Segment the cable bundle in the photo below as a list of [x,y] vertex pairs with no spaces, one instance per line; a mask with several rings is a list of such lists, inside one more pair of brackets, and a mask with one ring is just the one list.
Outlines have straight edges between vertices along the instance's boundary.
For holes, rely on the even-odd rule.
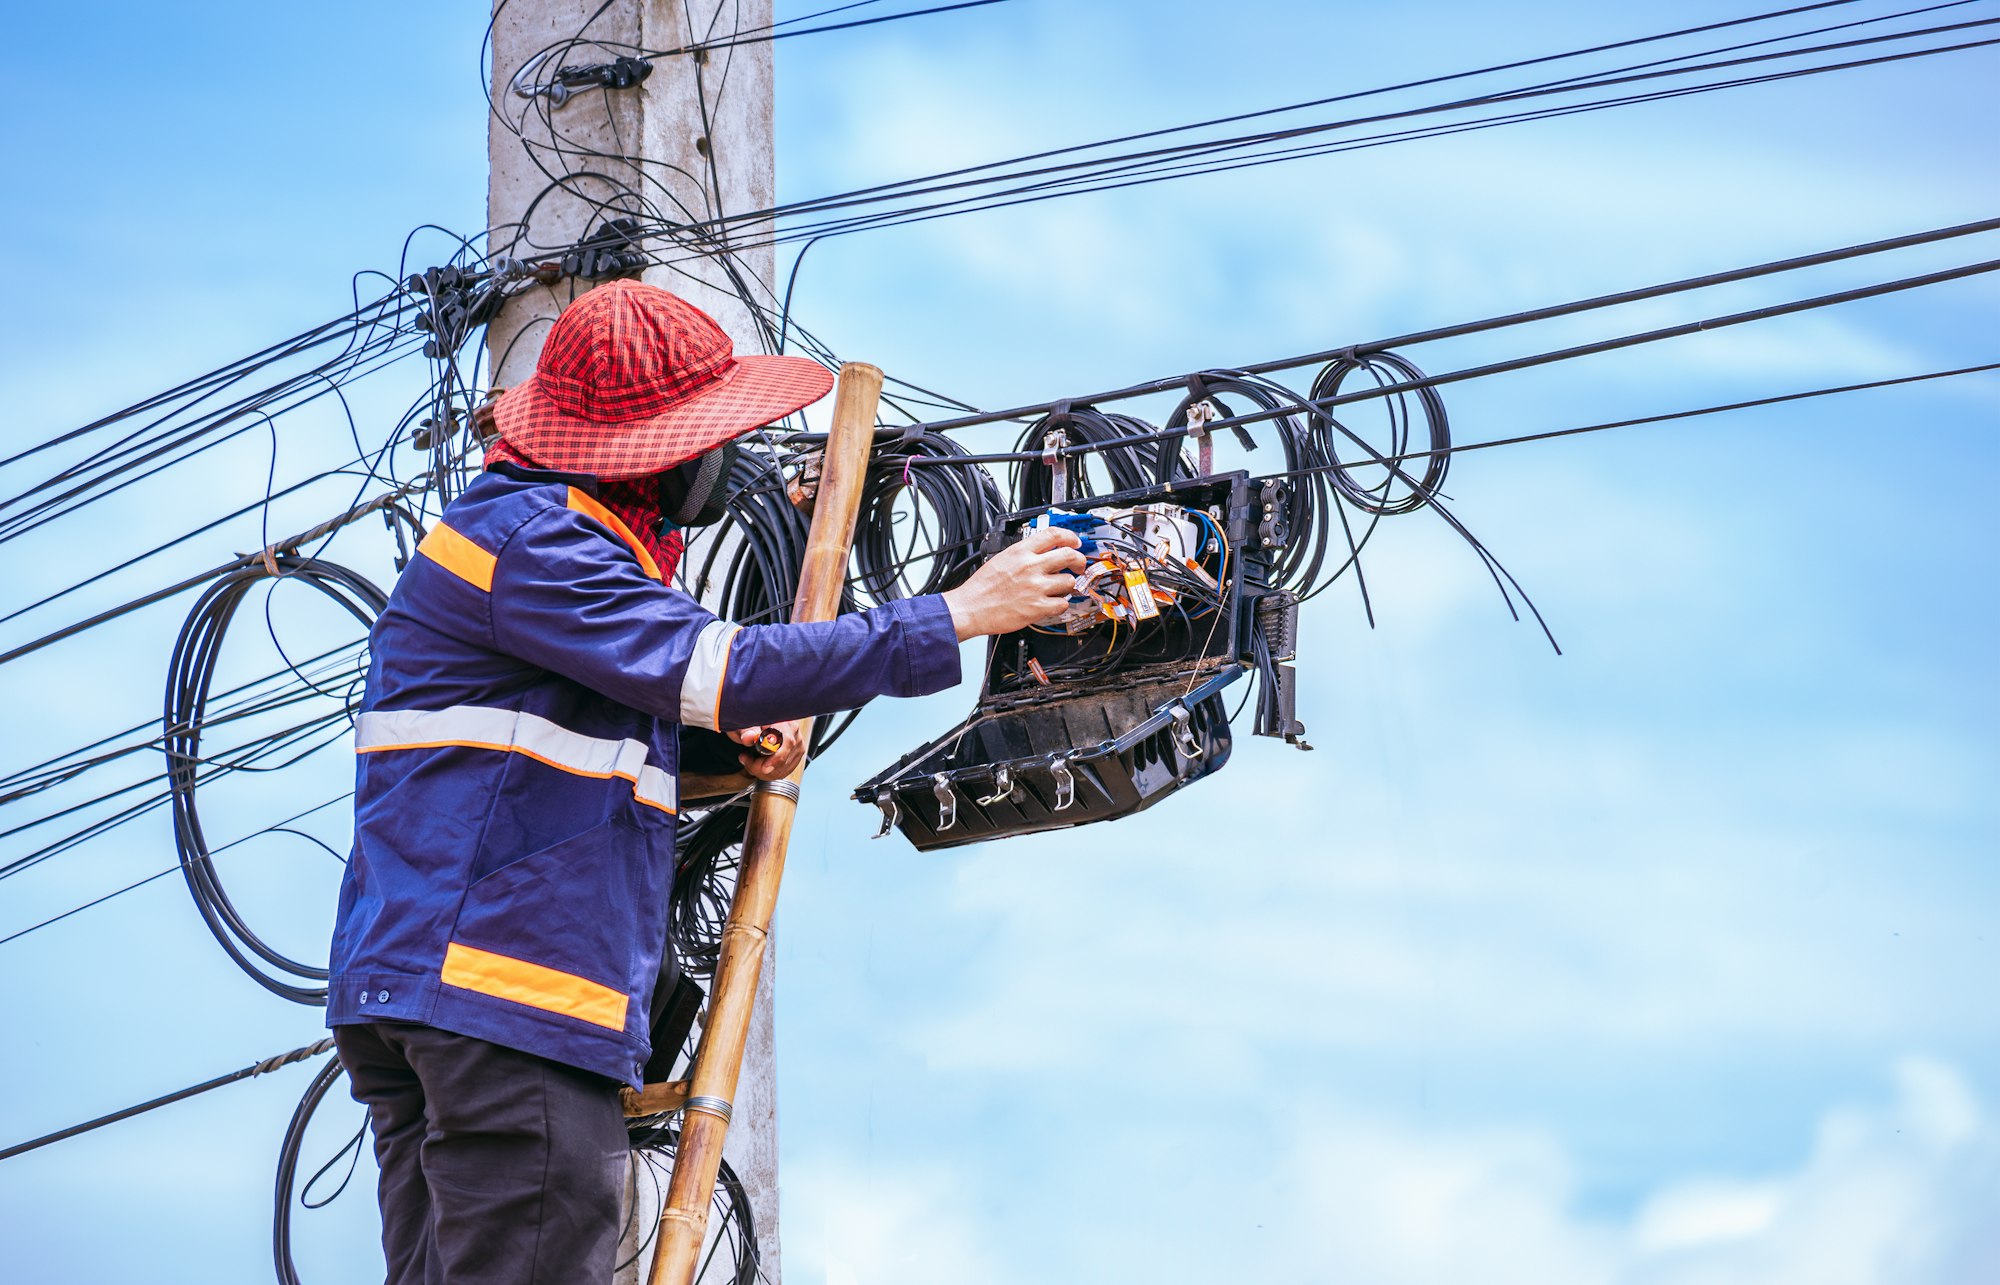
[[[1327,483],[1317,469],[1326,462],[1320,430],[1323,418],[1292,391],[1272,380],[1240,371],[1212,370],[1188,378],[1189,391],[1166,420],[1167,430],[1185,430],[1193,406],[1208,401],[1224,420],[1240,414],[1226,394],[1246,400],[1257,411],[1268,412],[1282,452],[1290,503],[1289,537],[1275,553],[1271,568],[1272,585],[1304,595],[1319,582],[1327,545],[1333,506]],[[1246,450],[1256,449],[1256,438],[1239,426],[1233,433]]]
[[[1418,387],[1377,398],[1390,420],[1390,439],[1384,450],[1376,451],[1328,414],[1323,419],[1339,433],[1325,438],[1325,454],[1333,483],[1347,501],[1363,511],[1380,516],[1409,513],[1431,502],[1441,489],[1450,461],[1451,437],[1443,399],[1414,364],[1392,352],[1342,353],[1316,374],[1309,394],[1315,403],[1340,398],[1345,380],[1358,373],[1370,377],[1378,389],[1414,382]],[[1371,486],[1357,480],[1356,465],[1341,465],[1339,457],[1343,437],[1377,460],[1395,461],[1409,455],[1413,438],[1411,408],[1412,397],[1423,422],[1425,446],[1420,476],[1412,476],[1413,468],[1394,463],[1381,464],[1383,477]]]
[[[1093,457],[1100,463],[1112,492],[1141,489],[1159,481],[1193,478],[1195,465],[1174,447],[1161,444],[1160,429],[1129,415],[1103,412],[1090,405],[1072,406],[1064,403],[1038,419],[1024,431],[1015,451],[1030,456],[1045,451],[1050,433],[1061,430],[1069,448],[1085,447],[1090,454],[1069,456],[1066,466],[1068,502],[1098,494],[1085,461]],[[1052,501],[1052,472],[1046,465],[1022,462],[1014,470],[1015,508],[1021,510],[1046,506]]]
[[[698,1282],[720,1285],[756,1285],[760,1278],[760,1250],[750,1198],[738,1175],[725,1159],[720,1160],[709,1215],[709,1246],[696,1278]],[[662,1173],[670,1175],[681,1132],[673,1116],[657,1116],[628,1120],[626,1136],[634,1154],[645,1162],[658,1199]],[[656,1222],[636,1247],[633,1258],[617,1265],[622,1270],[647,1251],[659,1229]],[[627,1218],[636,1217],[639,1203],[635,1200]]]
[[[214,867],[197,808],[196,793],[204,763],[201,746],[211,685],[227,628],[246,593],[271,573],[258,561],[228,573],[213,583],[197,602],[177,638],[170,663],[163,718],[162,746],[166,759],[177,855],[199,912],[220,945],[241,968],[268,991],[301,1004],[324,1005],[328,972],[324,966],[291,959],[262,940],[232,904]],[[295,579],[325,593],[366,629],[388,601],[379,588],[359,574],[335,564],[282,553],[271,558],[280,579]],[[340,708],[280,735],[291,738],[335,726],[334,736],[318,741],[287,762],[296,762],[345,732],[357,690],[335,693],[312,689],[341,700]]]
[[775,452],[745,443],[736,455],[728,481],[730,495],[722,521],[694,532],[675,578],[681,587],[721,618],[747,624],[781,622],[789,618],[808,536],[808,518],[791,502]]
[[[874,603],[941,592],[962,582],[976,566],[982,540],[998,527],[1006,505],[997,482],[983,466],[965,459],[966,450],[944,435],[926,432],[905,435],[886,450],[872,454],[860,501],[852,553],[854,585]],[[951,466],[914,466],[917,461],[951,461]]]
[[670,947],[676,954],[683,972],[692,977],[709,978],[718,962],[723,931],[727,922],[748,816],[748,805],[733,802],[709,810],[695,817],[683,817],[676,836],[675,868],[670,907]]

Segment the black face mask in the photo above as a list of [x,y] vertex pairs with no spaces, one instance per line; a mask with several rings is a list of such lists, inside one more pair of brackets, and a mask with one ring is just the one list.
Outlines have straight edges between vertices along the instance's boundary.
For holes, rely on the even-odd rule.
[[737,455],[737,444],[730,443],[658,475],[660,509],[670,527],[683,528],[710,525],[722,519],[730,496],[729,481]]

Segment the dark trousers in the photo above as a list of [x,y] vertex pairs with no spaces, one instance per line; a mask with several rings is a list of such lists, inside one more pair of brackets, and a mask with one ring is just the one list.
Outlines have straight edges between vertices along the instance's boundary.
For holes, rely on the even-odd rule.
[[378,1162],[387,1285],[608,1285],[613,1274],[626,1176],[627,1142],[617,1084],[606,1078],[473,1038],[416,1025],[385,1022],[335,1027],[336,1047],[350,1077],[353,1096],[370,1110]]

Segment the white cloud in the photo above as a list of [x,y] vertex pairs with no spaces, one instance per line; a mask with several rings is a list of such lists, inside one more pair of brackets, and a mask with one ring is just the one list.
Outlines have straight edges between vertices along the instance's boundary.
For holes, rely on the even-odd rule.
[[969,1193],[960,1175],[941,1170],[884,1172],[820,1164],[787,1169],[785,1207],[788,1228],[811,1227],[811,1234],[788,1229],[786,1244],[787,1268],[809,1280],[817,1272],[827,1285],[930,1285],[947,1280],[955,1285],[979,1285],[1011,1279],[999,1271],[987,1213]]
[[[1791,1170],[1756,1179],[1699,1175],[1661,1185],[1626,1221],[1591,1220],[1574,1212],[1567,1164],[1559,1147],[1532,1134],[1428,1135],[1366,1121],[1316,1120],[1304,1127],[1288,1165],[1298,1197],[1294,1218],[1310,1239],[1291,1252],[1314,1264],[1320,1279],[1367,1280],[1378,1285],[1518,1281],[1549,1285],[1972,1285],[2000,1266],[1989,1215],[2000,1197],[2000,1142],[1959,1073],[1945,1064],[1912,1057],[1895,1067],[1895,1095],[1883,1104],[1841,1106],[1825,1114],[1810,1153]],[[1309,1279],[1276,1263],[1269,1279]]]
[[[1468,696],[1467,692],[1352,685],[1318,755],[1296,756],[1253,742],[1224,776],[1165,803],[1148,827],[1085,830],[965,854],[943,920],[958,941],[951,1006],[908,1030],[906,1047],[940,1069],[1025,1071],[1060,1063],[1092,1076],[1123,1077],[1136,1062],[1172,1067],[1222,1057],[1253,1068],[1282,1050],[1447,1050],[1467,1057],[1552,1039],[1595,1050],[1712,1049],[1753,1034],[1762,1041],[1940,1040],[1981,1021],[1985,1001],[1959,972],[1982,926],[1979,876],[1897,861],[1911,828],[1980,823],[1974,769],[1988,754],[1909,724],[1780,729],[1738,746],[1715,741],[1701,754],[1630,728],[1615,712],[1554,729]],[[1405,788],[1412,773],[1451,785],[1450,808],[1426,809]],[[1868,772],[1868,746],[1892,749],[1905,766]],[[1243,818],[1258,817],[1255,856],[1244,854]],[[1452,727],[1447,737],[1401,729],[1399,721]],[[1308,796],[1325,806],[1303,813],[1286,803]]]
[[1557,1139],[1538,1128],[1441,1129],[1307,1105],[1292,1112],[1288,1144],[1267,1166],[1177,1173],[1144,1164],[1145,1148],[1112,1149],[1119,1190],[1055,1223],[1035,1222],[1035,1194],[979,1196],[956,1172],[817,1165],[788,1173],[789,1208],[810,1211],[816,1234],[788,1238],[795,1271],[824,1273],[825,1285],[890,1285],[936,1281],[1231,1280],[1389,1285],[1986,1285],[2000,1266],[2000,1240],[1989,1216],[2000,1196],[2000,1138],[1958,1071],[1934,1059],[1908,1058],[1896,1065],[1889,1100],[1826,1110],[1808,1152],[1787,1168],[1757,1176],[1697,1173],[1662,1182],[1623,1215],[1590,1215],[1578,1210],[1576,1162]]

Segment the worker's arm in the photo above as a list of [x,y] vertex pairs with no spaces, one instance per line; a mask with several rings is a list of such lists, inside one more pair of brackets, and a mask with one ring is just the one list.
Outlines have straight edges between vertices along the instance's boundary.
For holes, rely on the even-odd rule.
[[579,512],[553,508],[536,515],[510,536],[496,557],[490,600],[493,636],[500,649],[572,679],[624,704],[694,727],[730,730],[854,708],[879,695],[921,695],[954,685],[960,677],[957,637],[949,608],[936,596],[907,600],[821,624],[740,627],[718,620],[686,594],[649,578],[623,543]]
[[[968,580],[941,595],[951,618],[956,638],[961,641],[984,635],[1008,633],[1062,610],[1073,588],[1075,573],[1083,567],[1077,537],[1066,531],[1039,528],[977,569]],[[741,746],[764,747],[767,757],[754,752],[738,756],[743,770],[755,779],[773,780],[787,776],[802,763],[805,750],[802,730],[796,722],[731,731],[728,736]],[[778,748],[769,749],[774,737]]]
[[[981,566],[965,583],[943,594],[902,600],[830,622],[738,627],[721,621],[703,631],[724,652],[721,662],[691,673],[683,688],[683,709],[690,709],[688,693],[696,689],[706,701],[709,688],[693,686],[695,676],[716,673],[716,727],[747,728],[857,706],[874,694],[920,695],[958,683],[957,642],[976,637],[1011,632],[1061,611],[1085,563],[1073,532],[1045,527],[1034,531]],[[891,674],[894,682],[846,703],[803,707],[794,688],[825,693],[871,689]]]

